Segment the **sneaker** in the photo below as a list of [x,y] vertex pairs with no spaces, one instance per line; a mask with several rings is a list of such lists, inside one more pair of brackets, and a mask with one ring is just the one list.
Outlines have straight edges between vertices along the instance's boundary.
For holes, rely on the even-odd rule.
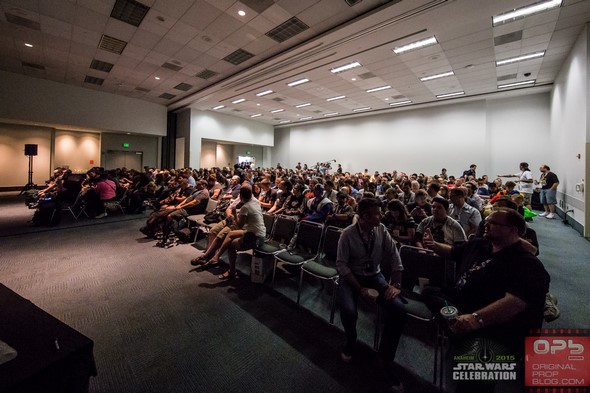
[[100,219],[105,218],[108,214],[105,212],[95,217],[96,219]]
[[551,322],[557,319],[560,315],[560,311],[557,306],[558,301],[556,297],[550,293],[547,293],[546,296],[544,308],[544,318],[546,322]]
[[555,214],[554,213],[550,213],[545,217],[548,219],[553,219],[555,218]]
[[545,212],[539,214],[540,217],[544,217],[548,215],[549,213],[547,211],[543,211]]

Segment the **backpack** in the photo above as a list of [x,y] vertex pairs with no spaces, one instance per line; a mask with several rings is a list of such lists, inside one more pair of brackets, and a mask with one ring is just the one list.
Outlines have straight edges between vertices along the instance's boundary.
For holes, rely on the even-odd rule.
[[39,226],[46,226],[50,227],[54,226],[59,225],[61,219],[61,215],[59,209],[59,203],[51,198],[47,198],[39,200],[39,204],[33,216],[32,221],[34,225]]
[[217,223],[227,218],[225,212],[230,205],[230,201],[222,201],[217,204],[216,209],[204,215],[203,221],[208,224]]

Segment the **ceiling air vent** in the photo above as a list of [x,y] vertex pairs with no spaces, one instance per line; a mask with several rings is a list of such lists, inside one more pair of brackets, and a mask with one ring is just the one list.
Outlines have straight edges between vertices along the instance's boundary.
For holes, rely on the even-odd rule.
[[7,13],[5,13],[6,20],[11,23],[26,27],[32,29],[40,31],[40,23],[33,21],[29,19],[18,16],[13,14]]
[[167,62],[161,65],[162,68],[166,68],[175,71],[180,71],[183,67],[170,63]]
[[90,68],[101,71],[106,72],[110,72],[114,65],[110,63],[101,61],[96,59],[92,59],[94,60],[91,63]]
[[150,91],[150,89],[148,89],[141,87],[137,87],[134,89],[145,93],[151,92]]
[[285,22],[266,33],[266,36],[280,43],[285,41],[302,32],[310,28],[304,23],[296,17],[293,17]]
[[174,98],[175,97],[177,96],[175,95],[173,95],[168,93],[164,93],[160,95],[159,98],[170,99]]
[[234,112],[241,112],[242,110],[237,109],[233,109]]
[[404,99],[407,98],[403,95],[395,95],[397,96],[392,96],[393,99],[398,100]]
[[211,70],[206,69],[196,74],[195,76],[204,79],[208,79],[214,76],[218,75],[218,73]]
[[524,31],[520,30],[514,32],[495,37],[494,38],[494,46],[498,46],[502,45],[521,40],[523,32]]
[[263,13],[264,11],[275,3],[273,0],[241,0],[240,2],[249,8],[253,10],[259,14]]
[[362,80],[373,78],[377,76],[371,72],[367,72],[362,74],[357,75],[359,78],[364,79]]
[[181,83],[173,87],[178,90],[186,91],[190,90],[193,86],[189,84],[185,83]]
[[99,43],[98,48],[117,54],[121,54],[126,46],[127,42],[123,41],[107,35],[102,35],[101,39]]
[[509,74],[507,75],[499,76],[497,79],[498,83],[499,82],[512,79],[516,79],[517,75],[518,74]]
[[84,82],[87,83],[96,85],[100,86],[103,84],[104,80],[105,79],[89,76],[87,75],[85,78]]
[[324,112],[321,110],[316,110],[312,112],[315,113],[320,114]]
[[235,65],[238,65],[248,60],[254,56],[254,55],[242,49],[238,49],[224,58],[223,60]]
[[363,1],[361,0],[345,0],[346,3],[351,7]]
[[271,99],[277,102],[281,102],[285,100],[284,99],[279,97],[275,97],[277,98],[275,98]]
[[114,6],[110,16],[114,18],[135,26],[139,26],[150,8],[147,6],[134,0],[117,0]]
[[41,70],[45,70],[45,66],[33,63],[26,62],[22,62],[22,66],[36,69]]

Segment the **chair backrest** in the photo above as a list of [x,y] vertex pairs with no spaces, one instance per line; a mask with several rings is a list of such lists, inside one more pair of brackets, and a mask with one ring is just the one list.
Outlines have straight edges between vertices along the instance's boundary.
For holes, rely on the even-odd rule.
[[275,221],[275,216],[272,216],[264,213],[263,216],[263,220],[266,230],[266,238],[270,238],[272,234],[273,228]]
[[209,198],[205,210],[205,214],[215,210],[216,206],[217,208],[218,201],[213,199]]
[[116,190],[116,202],[121,202],[126,196],[128,189],[124,187],[118,187]]
[[322,238],[323,228],[323,224],[318,223],[305,220],[300,222],[298,227],[296,240],[295,247],[311,254],[318,254]]
[[322,249],[323,259],[328,265],[335,265],[337,257],[337,253],[338,243],[342,233],[343,229],[339,227],[333,226],[327,226],[324,233]]
[[272,232],[271,239],[277,241],[281,243],[289,244],[295,233],[297,226],[297,218],[283,215],[280,215],[276,217]]
[[402,287],[411,291],[416,285],[420,285],[420,279],[428,279],[427,285],[442,287],[446,285],[446,272],[445,259],[430,250],[422,248],[404,245],[400,249],[400,255],[404,269],[402,273]]

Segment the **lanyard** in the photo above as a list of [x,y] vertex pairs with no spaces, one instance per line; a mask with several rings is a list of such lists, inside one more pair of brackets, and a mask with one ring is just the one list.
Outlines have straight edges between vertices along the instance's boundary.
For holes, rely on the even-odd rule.
[[360,226],[357,222],[356,227],[357,231],[366,251],[368,259],[369,258],[371,258],[372,253],[375,243],[375,235],[374,230],[371,230],[370,238],[370,242],[368,244],[365,240],[365,239],[362,234],[360,228]]

